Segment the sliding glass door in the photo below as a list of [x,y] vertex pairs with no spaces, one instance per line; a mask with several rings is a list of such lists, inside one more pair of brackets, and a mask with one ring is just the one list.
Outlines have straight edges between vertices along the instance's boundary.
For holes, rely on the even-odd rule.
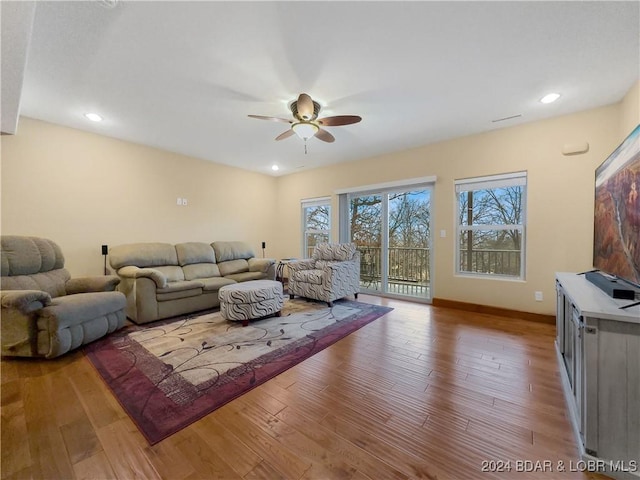
[[421,187],[410,189],[385,190],[379,192],[347,194],[350,240],[357,245],[361,255],[361,288],[366,291],[413,297],[427,300],[431,299],[431,231],[430,227],[431,213],[431,187]]

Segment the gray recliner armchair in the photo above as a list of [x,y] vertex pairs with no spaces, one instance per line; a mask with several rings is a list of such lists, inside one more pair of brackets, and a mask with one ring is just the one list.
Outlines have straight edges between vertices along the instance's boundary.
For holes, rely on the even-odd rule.
[[359,282],[360,278],[360,254],[354,243],[336,244],[323,243],[316,246],[312,254],[312,258],[288,263],[289,275],[288,291],[291,299],[296,295],[303,297],[327,302],[330,308],[333,304],[333,301],[347,296],[354,295],[356,299],[360,288]]
[[71,279],[69,273],[64,267],[64,257],[59,246],[50,240],[36,237],[14,236],[1,236],[1,289],[0,294],[1,310],[0,327],[2,356],[13,356],[54,358],[115,331],[124,325],[126,299],[123,294],[114,290],[120,279],[116,276],[83,277]]

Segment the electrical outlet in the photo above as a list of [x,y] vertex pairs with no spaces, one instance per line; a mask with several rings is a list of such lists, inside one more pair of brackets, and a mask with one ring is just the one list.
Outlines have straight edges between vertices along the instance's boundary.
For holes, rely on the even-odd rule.
[[176,203],[179,206],[181,206],[183,201],[183,199],[179,197],[178,196]]
[[187,206],[188,205],[188,201],[187,198],[183,198],[182,200],[182,204],[183,206]]
[[535,300],[539,302],[543,301],[543,292],[541,291],[536,291],[535,294]]
[[446,238],[446,230],[442,229],[444,230],[440,230],[440,237],[442,238]]

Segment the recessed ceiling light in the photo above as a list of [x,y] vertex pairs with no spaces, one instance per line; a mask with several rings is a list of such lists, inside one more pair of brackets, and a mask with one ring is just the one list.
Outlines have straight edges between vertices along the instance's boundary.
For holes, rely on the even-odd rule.
[[553,102],[560,98],[560,94],[556,93],[550,93],[541,98],[539,102],[547,104]]
[[88,119],[94,122],[99,122],[103,120],[103,117],[95,113],[86,113],[84,116]]
[[278,171],[279,169],[278,165],[274,165],[276,164],[272,165],[271,169],[274,171]]

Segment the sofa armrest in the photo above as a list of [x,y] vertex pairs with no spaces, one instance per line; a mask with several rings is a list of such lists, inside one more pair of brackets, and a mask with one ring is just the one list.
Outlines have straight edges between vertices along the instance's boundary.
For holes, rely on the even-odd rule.
[[275,259],[267,258],[257,258],[253,257],[248,259],[249,271],[254,272],[258,272],[267,273],[270,266],[275,264]]
[[14,308],[25,314],[38,310],[51,303],[51,297],[47,292],[36,290],[6,290],[0,292],[0,301],[2,308]]
[[152,279],[155,283],[158,288],[165,288],[167,284],[167,277],[161,272],[155,269],[151,268],[141,268],[134,266],[127,266],[120,268],[117,272],[119,276],[134,279],[144,277]]
[[304,260],[298,260],[287,263],[287,266],[291,272],[313,269],[315,268],[315,260],[311,259]]
[[68,280],[65,285],[66,294],[72,294],[94,292],[98,292],[115,291],[116,287],[120,282],[120,278],[114,275],[110,275],[106,276],[79,277]]

